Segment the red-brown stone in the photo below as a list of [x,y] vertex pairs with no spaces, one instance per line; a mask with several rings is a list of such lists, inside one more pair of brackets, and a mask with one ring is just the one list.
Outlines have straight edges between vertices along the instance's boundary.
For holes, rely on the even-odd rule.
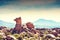
[[13,20],[16,21],[16,24],[20,24],[21,26],[22,22],[21,17],[17,18]]
[[17,18],[13,20],[17,22],[16,23],[14,30],[15,32],[16,30],[15,34],[16,32],[19,33],[21,31],[22,27],[21,26],[22,24],[21,17]]
[[33,23],[29,22],[27,24],[26,22],[27,28],[31,29],[35,27],[34,26]]

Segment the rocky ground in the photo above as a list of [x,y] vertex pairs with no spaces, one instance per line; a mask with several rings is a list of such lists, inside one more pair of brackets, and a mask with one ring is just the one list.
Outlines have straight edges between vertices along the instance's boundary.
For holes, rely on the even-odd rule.
[[60,28],[46,29],[48,28],[44,29],[46,28],[38,29],[39,28],[35,29],[37,32],[38,33],[35,33],[31,32],[26,29],[28,31],[26,32],[24,31],[18,34],[16,33],[12,34],[13,29],[11,27],[11,29],[4,27],[0,27],[0,40],[60,40]]

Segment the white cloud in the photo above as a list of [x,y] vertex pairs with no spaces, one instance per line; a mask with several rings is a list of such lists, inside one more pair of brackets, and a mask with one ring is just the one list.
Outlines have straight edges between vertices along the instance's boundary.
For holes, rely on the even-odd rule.
[[24,10],[13,8],[15,7],[11,5],[7,5],[7,6],[1,8],[0,6],[0,20],[3,20],[9,22],[14,22],[13,19],[15,19],[17,17],[22,17],[23,23],[30,21],[33,22],[39,19],[43,19],[52,20],[59,22],[60,22],[60,8],[56,8],[48,9],[35,9],[35,8]]

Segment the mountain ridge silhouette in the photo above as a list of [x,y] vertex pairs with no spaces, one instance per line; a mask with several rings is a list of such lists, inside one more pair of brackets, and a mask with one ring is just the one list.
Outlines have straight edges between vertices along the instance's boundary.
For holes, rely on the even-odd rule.
[[[35,27],[36,28],[60,28],[60,22],[56,22],[52,20],[39,19],[37,20],[31,23],[33,23]],[[14,28],[15,27],[15,23],[6,22],[2,20],[0,20],[0,26],[5,26],[10,28]]]

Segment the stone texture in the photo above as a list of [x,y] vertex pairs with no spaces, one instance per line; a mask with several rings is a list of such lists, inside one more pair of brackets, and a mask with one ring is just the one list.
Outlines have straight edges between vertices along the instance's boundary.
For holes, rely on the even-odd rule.
[[27,24],[26,22],[27,28],[31,29],[35,27],[34,26],[33,23],[29,22]]

